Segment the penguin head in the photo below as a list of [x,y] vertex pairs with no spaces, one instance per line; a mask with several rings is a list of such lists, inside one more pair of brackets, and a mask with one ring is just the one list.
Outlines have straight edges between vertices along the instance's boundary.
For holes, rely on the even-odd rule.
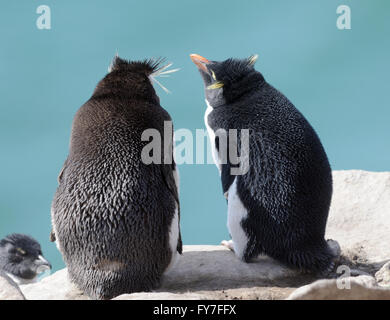
[[35,278],[38,274],[43,272],[46,270],[51,269],[51,264],[43,257],[40,244],[33,238],[27,235],[14,233],[14,234],[9,235],[0,241],[0,269],[10,276],[14,280],[19,283],[25,283]]
[[168,69],[173,63],[164,64],[165,59],[161,58],[157,59],[147,59],[140,61],[132,61],[123,59],[116,55],[112,61],[108,70],[109,72],[98,85],[95,90],[95,94],[105,94],[108,92],[114,93],[119,91],[126,92],[133,97],[137,97],[154,102],[159,102],[159,98],[156,93],[153,86],[153,82],[157,83],[164,91],[169,92],[160,82],[155,79],[159,76],[166,76],[171,73],[180,70],[178,69]]
[[197,54],[191,54],[190,57],[197,67],[204,81],[206,98],[210,105],[214,107],[223,104],[228,104],[248,92],[259,86],[265,80],[259,72],[254,69],[254,65],[258,57],[257,55],[250,56],[249,58],[243,59],[236,59],[230,58],[221,62],[209,60]]
[[161,64],[165,59],[147,59],[140,61],[133,61],[120,58],[118,55],[115,55],[108,69],[109,73],[115,72],[119,72],[126,73],[130,75],[134,78],[140,79],[146,76],[147,77],[151,75]]
[[110,92],[114,94],[120,92],[124,92],[136,98],[138,98],[160,102],[151,82],[150,76],[159,66],[162,60],[154,60],[132,61],[123,59],[116,55],[109,66],[108,73],[99,83],[96,88],[94,93],[95,95],[106,94]]

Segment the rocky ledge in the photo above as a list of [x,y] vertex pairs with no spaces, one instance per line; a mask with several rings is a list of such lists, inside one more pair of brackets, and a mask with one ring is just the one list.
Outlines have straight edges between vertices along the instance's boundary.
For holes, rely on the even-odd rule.
[[[290,270],[268,257],[259,257],[255,262],[247,264],[238,260],[232,252],[221,246],[193,245],[184,247],[184,254],[172,270],[165,276],[161,288],[153,292],[127,294],[114,298],[118,300],[149,299],[317,299],[390,299],[390,172],[379,173],[351,170],[351,171],[334,171],[334,192],[327,230],[327,237],[338,241],[341,248],[340,268],[338,278],[330,279],[318,279]],[[66,269],[63,269],[35,284],[21,286],[22,295],[15,287],[8,286],[9,291],[3,289],[0,277],[0,299],[8,298],[33,299],[89,299],[68,281]]]

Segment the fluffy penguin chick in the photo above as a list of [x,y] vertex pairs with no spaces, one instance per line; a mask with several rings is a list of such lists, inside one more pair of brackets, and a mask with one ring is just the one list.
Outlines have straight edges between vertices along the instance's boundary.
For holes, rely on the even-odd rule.
[[98,84],[92,96],[76,113],[73,122],[68,156],[58,178],[59,184],[52,203],[52,239],[55,240],[67,266],[70,280],[93,299],[109,299],[124,293],[130,293],[140,291],[149,291],[159,286],[161,277],[182,250],[179,223],[178,176],[174,162],[163,164],[163,153],[156,163],[144,164],[141,155],[143,149],[150,141],[141,138],[143,132],[148,129],[158,130],[163,144],[166,139],[170,145],[162,145],[161,149],[172,153],[172,129],[168,133],[170,137],[164,137],[164,121],[171,121],[169,114],[160,106],[158,97],[151,82],[156,74],[163,74],[160,61],[149,60],[132,62],[116,57],[112,63],[110,71]]
[[[214,151],[213,155],[221,175],[223,191],[228,201],[228,228],[233,241],[223,243],[231,248],[239,258],[247,262],[260,254],[265,254],[287,265],[307,271],[326,272],[333,268],[337,250],[332,249],[333,243],[325,241],[324,236],[332,192],[332,179],[331,170],[326,154],[316,133],[304,117],[284,95],[267,83],[261,74],[253,68],[258,56],[252,56],[247,59],[231,59],[221,62],[211,61],[194,53],[191,58],[198,68],[204,81],[207,107],[205,121]],[[215,133],[219,129],[237,129],[238,137],[234,152],[240,151],[241,129],[249,129],[248,171],[240,175],[232,174],[232,164],[229,157],[233,145],[230,140],[220,148],[220,137]],[[221,161],[221,154],[226,154],[227,162]]]
[[36,282],[38,275],[47,270],[51,269],[51,265],[43,256],[40,244],[33,238],[27,235],[14,233],[7,236],[0,241],[0,271],[2,271],[18,284],[26,284]]

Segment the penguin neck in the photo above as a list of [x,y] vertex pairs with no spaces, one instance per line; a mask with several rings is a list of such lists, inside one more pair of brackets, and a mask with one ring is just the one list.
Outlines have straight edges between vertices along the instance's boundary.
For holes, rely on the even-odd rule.
[[232,103],[238,100],[246,97],[251,95],[266,84],[264,77],[258,72],[253,72],[238,82],[230,84],[228,88],[225,90],[223,95],[226,102],[228,104]]
[[128,81],[125,79],[120,79],[113,77],[105,76],[107,77],[99,82],[93,93],[92,98],[117,97],[127,97],[132,99],[148,101],[152,103],[159,103],[159,99],[152,85],[148,79],[148,83],[139,83],[134,86],[134,81]]
[[119,97],[126,97],[129,99],[148,101],[152,103],[159,103],[159,101],[156,97],[156,95],[140,93],[140,92],[126,88],[102,88],[104,89],[95,90],[91,98],[94,99],[108,98]]
[[216,89],[212,90],[206,89],[205,94],[207,106],[211,108],[215,108],[226,104],[226,101],[223,95],[223,90],[221,87],[220,89]]
[[206,99],[208,103],[212,108],[217,108],[229,104],[231,104],[239,100],[244,99],[254,93],[265,85],[266,85],[266,82],[262,75],[258,72],[254,72],[238,82],[228,84],[225,88],[225,86],[219,89],[215,89],[211,90],[206,89]]

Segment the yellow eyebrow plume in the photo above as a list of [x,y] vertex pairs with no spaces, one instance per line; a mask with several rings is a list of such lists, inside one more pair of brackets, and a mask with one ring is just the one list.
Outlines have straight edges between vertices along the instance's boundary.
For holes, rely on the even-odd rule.
[[216,76],[213,70],[211,70],[212,76],[215,81],[217,80],[216,77]]
[[258,54],[256,54],[251,56],[250,56],[248,60],[250,65],[254,65],[258,58]]
[[217,82],[216,82],[213,84],[208,86],[207,89],[216,89],[221,88],[225,85],[221,82],[219,81]]
[[25,253],[27,252],[20,248],[17,248],[17,251],[23,255],[27,254]]

